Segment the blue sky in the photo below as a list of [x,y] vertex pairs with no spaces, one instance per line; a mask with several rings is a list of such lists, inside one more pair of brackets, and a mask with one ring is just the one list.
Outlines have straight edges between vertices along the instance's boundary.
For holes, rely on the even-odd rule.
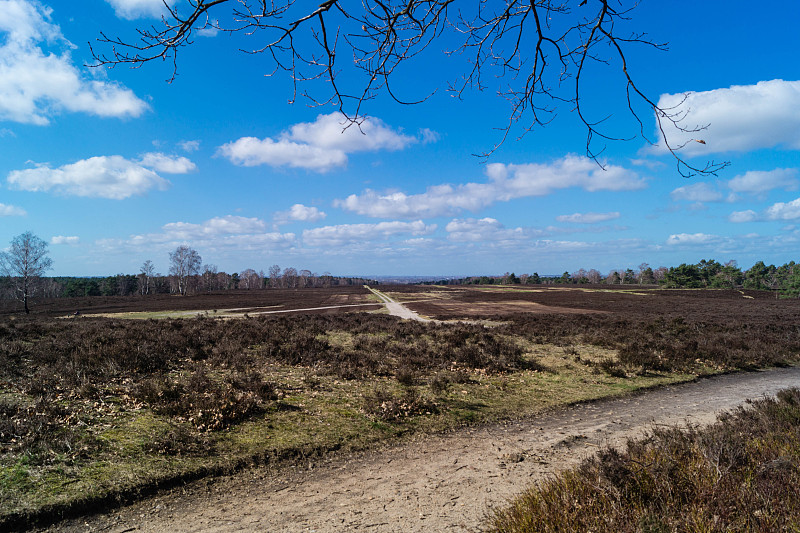
[[[274,68],[267,57],[237,51],[255,46],[246,36],[207,31],[179,55],[178,77],[170,84],[171,65],[151,63],[139,69],[86,67],[92,60],[88,43],[102,50],[99,32],[131,38],[136,27],[158,23],[161,0],[54,1],[0,0],[0,247],[29,229],[50,243],[55,275],[107,275],[137,272],[146,259],[166,273],[169,252],[182,243],[194,247],[207,263],[229,272],[280,266],[344,275],[461,275],[625,269],[648,263],[655,268],[703,259],[736,260],[745,269],[758,260],[779,264],[798,259],[800,232],[800,37],[794,26],[800,10],[796,0],[771,3],[769,9],[754,10],[751,2],[641,2],[631,22],[655,41],[670,43],[666,53],[642,47],[629,51],[629,67],[643,90],[667,107],[689,91],[687,121],[711,125],[681,152],[690,162],[731,161],[717,176],[682,178],[669,155],[639,139],[608,143],[599,165],[585,156],[585,130],[567,106],[550,123],[523,136],[517,127],[488,159],[473,156],[497,144],[508,117],[508,104],[494,93],[503,79],[487,78],[487,90],[453,98],[444,88],[464,70],[465,58],[441,54],[448,42],[438,43],[397,73],[394,91],[408,101],[431,96],[420,105],[402,106],[383,95],[366,103],[362,133],[352,127],[342,134],[342,121],[334,106],[311,107],[302,97],[290,105],[291,85],[285,76],[265,77]],[[638,133],[624,104],[624,83],[611,67],[587,73],[583,99],[592,121],[611,115],[603,126],[609,133],[629,137]],[[652,114],[643,113],[645,133],[653,137],[656,126]],[[341,83],[359,83],[344,69]],[[673,140],[682,141],[681,133],[667,130]],[[326,89],[311,83],[309,91]]]

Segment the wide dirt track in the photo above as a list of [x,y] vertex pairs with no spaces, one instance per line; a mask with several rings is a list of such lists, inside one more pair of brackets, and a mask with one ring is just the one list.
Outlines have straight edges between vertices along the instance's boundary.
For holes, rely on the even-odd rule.
[[731,374],[653,390],[625,398],[578,405],[535,418],[462,430],[442,435],[429,436],[378,451],[278,469],[257,468],[228,477],[199,481],[103,515],[66,521],[48,529],[52,531],[168,532],[175,531],[368,531],[387,532],[428,531],[477,531],[490,507],[500,505],[529,484],[576,463],[603,445],[617,445],[655,425],[685,423],[710,424],[718,412],[734,408],[748,399],[773,394],[780,389],[800,385],[800,368],[793,367],[752,373]]

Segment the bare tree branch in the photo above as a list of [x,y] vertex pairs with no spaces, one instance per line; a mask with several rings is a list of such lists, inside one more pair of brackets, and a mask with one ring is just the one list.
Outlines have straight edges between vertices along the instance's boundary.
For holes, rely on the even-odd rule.
[[[485,90],[484,76],[494,74],[501,82],[497,95],[509,101],[510,111],[499,142],[481,156],[489,157],[519,124],[522,134],[549,123],[563,106],[575,112],[586,129],[586,155],[599,163],[606,146],[596,147],[596,142],[629,140],[638,137],[655,144],[646,133],[642,113],[653,113],[661,141],[675,160],[681,176],[714,175],[729,164],[709,162],[702,166],[688,163],[666,137],[664,125],[669,124],[682,132],[698,132],[706,126],[685,126],[685,114],[660,107],[654,98],[642,91],[629,70],[627,53],[638,45],[666,51],[666,44],[654,42],[644,33],[625,34],[621,28],[628,26],[636,3],[631,0],[399,0],[363,0],[359,3],[338,0],[324,0],[315,6],[288,0],[181,0],[168,7],[160,25],[138,30],[138,40],[132,41],[100,33],[105,52],[92,51],[96,66],[130,65],[135,68],[153,60],[172,61],[172,82],[177,74],[177,52],[193,43],[193,32],[210,28],[225,32],[247,34],[258,45],[244,52],[269,56],[275,68],[269,75],[285,72],[293,82],[292,103],[300,92],[314,106],[334,103],[353,125],[364,120],[363,105],[383,93],[402,104],[419,103],[431,95],[410,98],[396,93],[390,83],[399,67],[427,50],[435,40],[449,45],[442,53],[466,55],[470,65],[461,78],[447,87],[458,98],[468,90]],[[636,135],[617,137],[601,127],[610,116],[592,120],[583,98],[589,63],[609,66],[624,81],[628,112],[639,126]],[[325,82],[322,93],[315,83],[300,91],[299,84],[316,80]],[[361,76],[349,76],[354,68]]]

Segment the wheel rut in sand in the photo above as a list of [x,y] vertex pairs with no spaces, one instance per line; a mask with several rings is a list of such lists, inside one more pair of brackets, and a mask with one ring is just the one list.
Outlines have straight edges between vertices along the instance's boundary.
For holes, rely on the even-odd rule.
[[478,531],[489,508],[501,505],[530,484],[578,462],[605,445],[617,445],[657,424],[707,424],[721,411],[735,408],[747,399],[771,395],[781,389],[800,385],[800,368],[791,368],[720,376],[686,384],[665,387],[622,398],[582,404],[537,417],[425,437],[379,451],[331,458],[317,464],[303,464],[278,469],[256,468],[228,477],[199,481],[127,507],[96,516],[66,521],[49,529],[56,531],[109,531],[186,532],[203,531],[302,532],[367,531],[371,532]]

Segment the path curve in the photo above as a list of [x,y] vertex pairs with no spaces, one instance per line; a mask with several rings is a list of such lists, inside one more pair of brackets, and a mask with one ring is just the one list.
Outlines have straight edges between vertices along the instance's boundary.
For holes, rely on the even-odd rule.
[[53,527],[51,531],[166,532],[244,532],[363,531],[376,532],[477,531],[488,508],[502,504],[531,483],[577,462],[606,444],[619,444],[656,424],[710,424],[720,411],[735,408],[747,399],[770,395],[784,388],[800,385],[800,366],[752,373],[720,376],[686,384],[664,387],[624,398],[583,404],[534,418],[420,438],[413,442],[377,451],[276,470],[258,468],[227,477],[196,482],[170,492],[100,516],[68,521]]

